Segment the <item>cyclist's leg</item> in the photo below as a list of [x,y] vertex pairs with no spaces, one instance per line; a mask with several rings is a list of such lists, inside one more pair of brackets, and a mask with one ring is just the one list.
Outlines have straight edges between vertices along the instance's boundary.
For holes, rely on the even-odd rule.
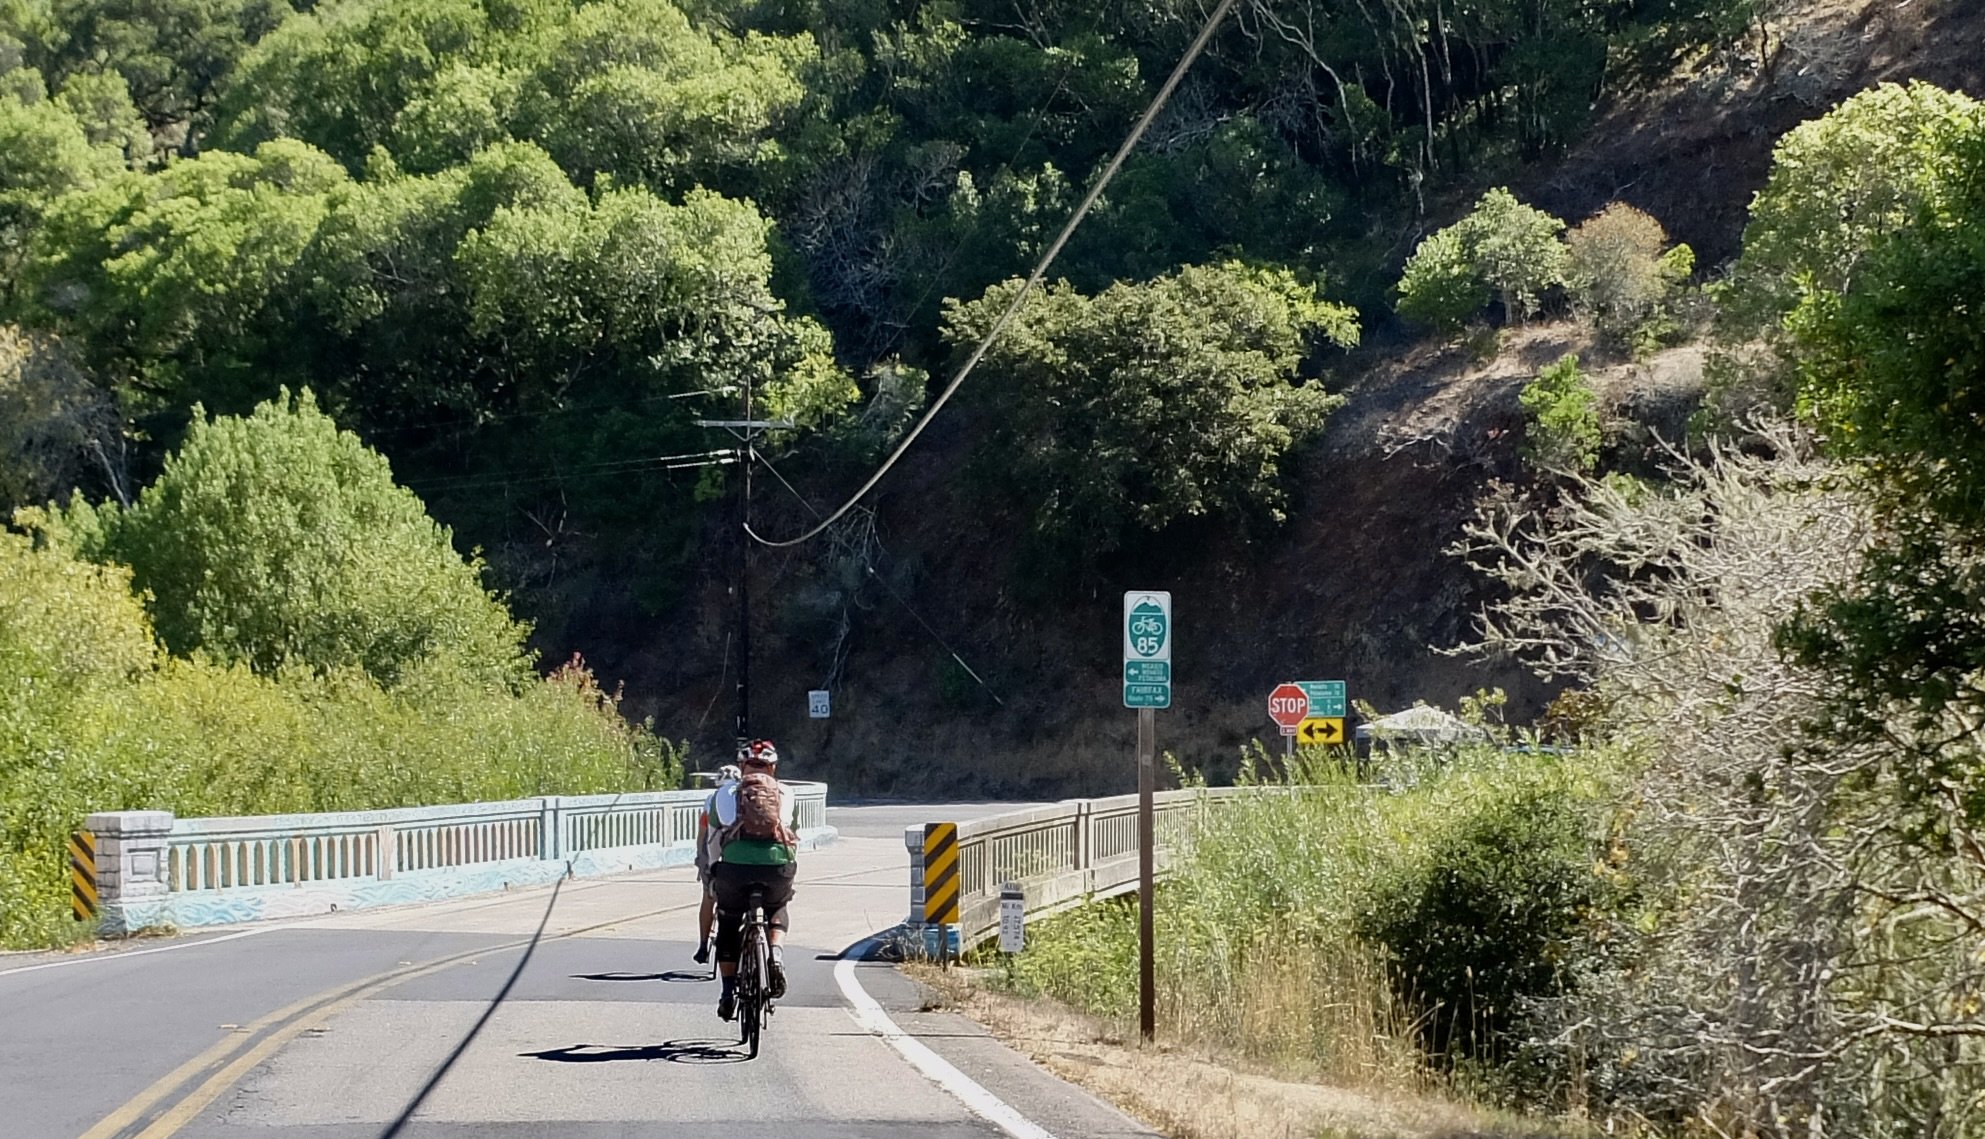
[[719,1015],[727,1021],[734,1007],[737,965],[741,941],[741,923],[750,885],[748,872],[754,868],[727,863],[719,863],[712,867],[712,890],[715,900],[717,923],[715,953],[722,985],[719,1002]]
[[783,942],[789,927],[789,902],[793,896],[797,867],[794,863],[781,866],[765,867],[765,904],[768,926],[770,988],[772,997],[782,997],[787,989],[783,957]]
[[710,881],[709,873],[707,869],[698,875],[703,889],[698,912],[697,927],[698,947],[693,958],[696,964],[707,964],[709,960],[712,925],[715,917],[716,897]]

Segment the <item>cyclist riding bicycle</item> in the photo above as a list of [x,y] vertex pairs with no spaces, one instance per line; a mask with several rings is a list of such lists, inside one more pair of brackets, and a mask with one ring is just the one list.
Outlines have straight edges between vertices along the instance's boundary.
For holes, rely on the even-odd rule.
[[736,1012],[736,974],[744,913],[754,892],[761,892],[769,928],[769,996],[783,997],[786,987],[782,944],[789,925],[787,905],[793,895],[797,868],[797,800],[777,778],[778,753],[771,741],[760,739],[739,747],[740,781],[713,792],[706,804],[702,823],[713,857],[710,880],[717,904],[716,956],[722,987],[717,1010],[720,1019],[731,1020]]
[[[699,836],[695,859],[697,874],[702,890],[697,922],[698,947],[692,958],[697,965],[709,964],[710,956],[710,943],[717,899],[711,885],[711,866],[717,860],[709,839],[713,832],[709,831],[706,824]],[[725,764],[718,769],[717,790],[733,786],[743,777],[737,764]]]

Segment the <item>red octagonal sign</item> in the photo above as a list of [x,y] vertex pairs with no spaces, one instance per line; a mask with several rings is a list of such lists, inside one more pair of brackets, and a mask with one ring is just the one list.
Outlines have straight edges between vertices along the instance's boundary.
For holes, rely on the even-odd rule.
[[1307,693],[1303,688],[1293,683],[1282,683],[1271,693],[1268,702],[1268,710],[1272,719],[1287,732],[1293,732],[1308,715],[1309,702]]

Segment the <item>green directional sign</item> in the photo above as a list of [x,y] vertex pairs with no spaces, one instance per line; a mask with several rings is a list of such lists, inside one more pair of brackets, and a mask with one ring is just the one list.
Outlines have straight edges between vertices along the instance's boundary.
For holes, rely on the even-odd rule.
[[1307,693],[1309,703],[1307,716],[1317,718],[1344,718],[1347,713],[1347,686],[1345,681],[1299,681],[1295,683]]
[[1171,701],[1172,616],[1170,594],[1162,591],[1132,591],[1124,594],[1122,627],[1124,703],[1129,708],[1169,708]]

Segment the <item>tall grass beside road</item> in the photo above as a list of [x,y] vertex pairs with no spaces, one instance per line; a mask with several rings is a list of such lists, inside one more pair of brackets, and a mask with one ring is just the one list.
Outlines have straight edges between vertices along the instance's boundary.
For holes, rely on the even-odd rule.
[[[1607,776],[1593,759],[1482,748],[1390,769],[1373,782],[1333,760],[1314,755],[1294,765],[1284,793],[1245,798],[1209,815],[1159,894],[1157,921],[1159,1038],[1206,1048],[1269,1071],[1351,1085],[1423,1089],[1450,1081],[1457,1064],[1477,1073],[1506,1055],[1523,1027],[1525,1002],[1561,991],[1575,962],[1599,950],[1596,915],[1624,899],[1607,859]],[[1129,1024],[1137,1009],[1135,902],[1091,905],[1036,925],[1011,974],[1017,986]]]
[[172,657],[161,650],[123,567],[91,565],[0,531],[0,867],[0,947],[38,947],[70,942],[90,931],[69,917],[64,840],[92,811],[150,808],[191,816],[327,811],[676,786],[680,776],[679,749],[626,720],[580,664],[505,685],[459,674],[441,661],[389,691],[359,670],[259,675],[243,665]]

